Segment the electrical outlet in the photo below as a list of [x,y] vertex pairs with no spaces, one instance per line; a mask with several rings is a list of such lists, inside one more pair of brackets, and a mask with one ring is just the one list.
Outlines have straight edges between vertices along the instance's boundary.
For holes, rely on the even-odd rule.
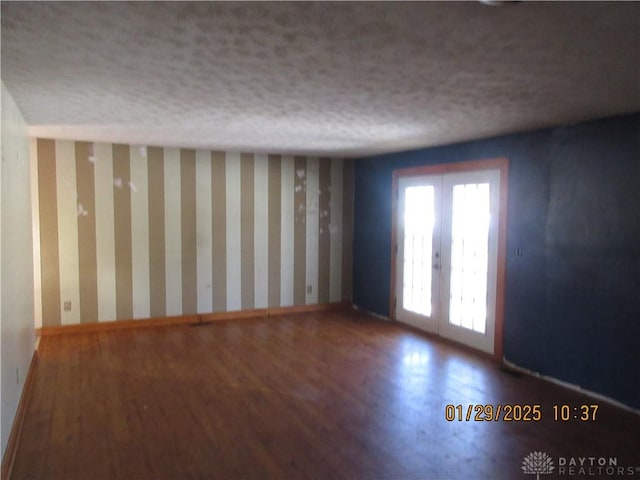
[[313,286],[309,285],[308,284],[306,292],[307,294],[311,294],[312,292],[312,287]]
[[71,311],[71,301],[64,301],[64,311]]

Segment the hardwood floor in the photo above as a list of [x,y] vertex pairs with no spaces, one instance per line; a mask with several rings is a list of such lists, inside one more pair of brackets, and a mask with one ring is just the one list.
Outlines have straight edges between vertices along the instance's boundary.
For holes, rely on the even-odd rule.
[[[123,331],[44,337],[40,345],[38,367],[11,479],[184,479],[197,478],[280,479],[337,478],[446,479],[533,479],[522,472],[523,457],[534,451],[546,452],[555,463],[554,475],[543,475],[539,478],[620,478],[600,476],[558,476],[558,457],[616,457],[619,466],[640,467],[640,416],[583,395],[534,378],[507,373],[486,358],[434,340],[410,330],[351,311],[342,311]],[[469,404],[508,404],[541,404],[541,421],[445,421],[446,404],[463,405],[463,417]],[[552,417],[552,404],[600,404],[595,421],[555,422]]]

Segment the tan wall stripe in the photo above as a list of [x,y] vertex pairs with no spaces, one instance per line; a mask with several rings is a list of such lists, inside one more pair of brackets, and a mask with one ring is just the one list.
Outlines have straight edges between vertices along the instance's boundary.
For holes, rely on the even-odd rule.
[[345,302],[351,302],[352,298],[352,269],[353,257],[352,253],[353,241],[353,215],[354,177],[354,165],[352,160],[344,160],[343,181],[343,239],[342,270],[342,300]]
[[195,150],[189,149],[181,149],[181,223],[182,239],[181,243],[182,255],[182,315],[197,313],[197,240],[196,217],[196,182],[195,159]]
[[164,185],[164,168],[163,149],[156,147],[147,148],[148,168],[149,227],[149,252],[150,274],[150,317],[164,317],[166,313],[165,243]]
[[56,176],[55,142],[51,140],[38,139],[37,143],[38,155],[39,202],[40,216],[40,238],[42,293],[42,314],[43,326],[56,326],[61,324],[59,259],[58,236]]
[[330,187],[331,183],[331,160],[326,158],[321,158],[319,162],[319,220],[318,265],[318,303],[329,303],[330,293],[330,223],[331,219],[330,214],[331,209],[330,205],[331,197]]
[[269,155],[268,174],[268,201],[269,205],[268,218],[268,277],[269,281],[268,290],[268,303],[269,307],[273,307],[280,306],[280,297],[281,267],[280,263],[281,251],[281,210],[280,206],[281,200],[281,157],[278,155]]
[[129,163],[130,151],[128,145],[113,145],[114,202],[114,217],[116,290],[116,313],[117,319],[133,319],[132,282],[132,250],[131,227],[131,201],[130,170]]
[[[306,296],[306,229],[305,225],[306,219],[306,184],[307,166],[305,157],[295,157],[294,162],[294,250],[294,305],[304,305]],[[291,188],[291,185],[284,186],[281,188]]]
[[164,149],[164,199],[165,229],[164,234],[165,238],[166,304],[166,311],[169,316],[180,314],[182,309],[182,279],[181,218],[180,171],[180,149],[168,147]]
[[213,267],[213,312],[226,311],[226,213],[225,156],[225,152],[212,152],[211,180],[212,184],[212,246],[213,251],[212,255]]
[[86,142],[76,142],[75,149],[77,195],[78,193],[78,204],[83,207],[78,209],[78,238],[80,315],[81,323],[98,322],[97,256],[96,249],[96,230],[94,164],[89,159],[93,154],[93,145]]
[[241,301],[242,309],[253,309],[255,304],[254,261],[254,158],[252,154],[241,154],[241,243],[242,247],[241,266]]
[[343,231],[343,160],[335,158],[331,160],[331,181],[330,210],[330,298],[331,302],[338,302],[342,301],[342,275]]

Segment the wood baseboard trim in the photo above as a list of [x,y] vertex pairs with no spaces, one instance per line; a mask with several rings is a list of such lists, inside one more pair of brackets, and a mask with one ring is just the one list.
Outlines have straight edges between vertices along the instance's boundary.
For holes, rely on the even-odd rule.
[[200,315],[185,315],[183,316],[175,316],[133,320],[108,321],[108,322],[67,325],[44,327],[36,329],[36,334],[43,336],[62,335],[78,333],[88,333],[109,331],[134,328],[141,328],[183,324],[200,323]]
[[352,309],[352,304],[348,302],[337,302],[335,303],[327,303],[308,305],[304,305],[272,308],[268,310],[268,315],[273,316],[288,315],[292,314],[314,312],[338,309]]
[[6,449],[2,458],[1,474],[0,476],[1,480],[8,480],[10,479],[17,451],[18,444],[20,439],[26,413],[27,405],[29,401],[34,382],[38,359],[37,350],[34,350],[16,412],[12,427],[9,435]]
[[300,313],[304,313],[337,309],[344,309],[351,308],[351,304],[347,303],[337,302],[335,303],[328,303],[305,305],[278,307],[263,309],[245,310],[229,312],[218,312],[207,314],[200,315],[201,322],[208,322],[252,318],[257,318],[288,315]]
[[254,309],[250,310],[245,310],[225,312],[216,312],[200,315],[200,321],[204,323],[229,320],[242,319],[265,317],[268,316],[268,309]]
[[211,322],[286,315],[298,313],[350,308],[352,304],[345,302],[337,302],[335,303],[328,303],[271,308],[246,310],[177,316],[144,319],[111,321],[107,322],[43,327],[36,329],[36,334],[41,337],[48,336],[73,334],[78,333],[89,333],[110,331],[135,328],[143,328],[173,325],[206,323]]

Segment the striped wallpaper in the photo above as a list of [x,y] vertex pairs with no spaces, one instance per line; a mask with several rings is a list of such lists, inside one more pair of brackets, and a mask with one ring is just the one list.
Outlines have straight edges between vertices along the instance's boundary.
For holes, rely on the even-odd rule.
[[38,139],[31,143],[37,163],[41,273],[42,313],[35,323],[47,326],[147,318],[346,301],[351,299],[353,164],[348,160],[225,152]]

